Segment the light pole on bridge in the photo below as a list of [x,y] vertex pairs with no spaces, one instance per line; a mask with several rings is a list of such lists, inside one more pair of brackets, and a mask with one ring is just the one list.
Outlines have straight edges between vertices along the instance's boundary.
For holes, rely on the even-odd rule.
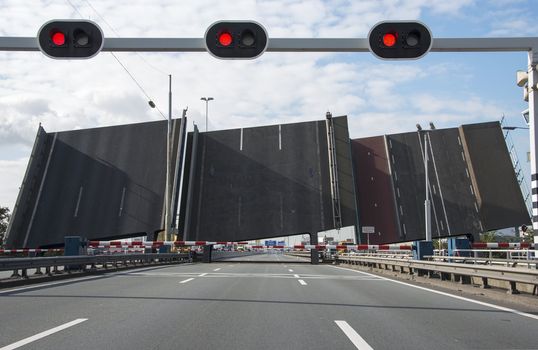
[[207,133],[208,129],[208,105],[209,101],[214,100],[214,98],[212,97],[202,97],[201,100],[205,101],[206,106],[205,123],[205,130]]

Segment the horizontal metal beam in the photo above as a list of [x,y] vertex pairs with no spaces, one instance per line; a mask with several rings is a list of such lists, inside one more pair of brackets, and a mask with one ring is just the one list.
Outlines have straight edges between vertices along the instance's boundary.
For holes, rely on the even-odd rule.
[[0,51],[39,51],[37,39],[36,37],[0,37]]
[[538,37],[508,37],[504,38],[444,38],[434,39],[431,51],[434,52],[515,52],[519,51],[524,52],[532,50],[534,48],[538,48]]
[[[538,47],[538,37],[521,37],[517,38],[437,38],[433,40],[431,52],[500,52],[529,51]],[[104,46],[102,51],[125,52],[202,52],[206,51],[204,38],[105,38]],[[369,52],[368,40],[364,38],[270,38],[267,50],[269,52]],[[0,51],[39,51],[36,37],[0,37]]]

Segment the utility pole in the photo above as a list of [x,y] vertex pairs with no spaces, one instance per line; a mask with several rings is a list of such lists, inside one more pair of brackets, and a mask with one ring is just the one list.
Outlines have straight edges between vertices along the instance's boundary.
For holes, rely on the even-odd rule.
[[169,110],[167,128],[167,150],[166,173],[165,200],[165,241],[170,241],[171,239],[170,235],[171,223],[171,205],[170,201],[171,197],[170,188],[170,182],[171,178],[170,174],[171,164],[171,130],[172,108],[172,76],[170,73],[169,78]]
[[428,151],[427,144],[428,146],[427,137],[427,131],[424,131],[424,157],[425,179],[425,194],[426,192],[425,201],[425,241],[432,241],[431,218],[431,206],[429,190],[428,162]]
[[205,123],[205,130],[207,133],[208,129],[208,105],[209,101],[214,100],[214,98],[212,97],[202,97],[201,100],[205,101],[206,106]]
[[538,110],[538,95],[537,91],[538,85],[538,73],[536,69],[538,62],[538,47],[533,47],[528,54],[528,65],[529,111],[530,144],[531,164],[531,182],[532,204],[532,219],[534,234],[534,243],[538,243],[538,238],[537,234],[538,230],[538,177],[537,161],[538,144],[536,141],[536,137],[538,133],[538,126],[536,122],[536,114]]

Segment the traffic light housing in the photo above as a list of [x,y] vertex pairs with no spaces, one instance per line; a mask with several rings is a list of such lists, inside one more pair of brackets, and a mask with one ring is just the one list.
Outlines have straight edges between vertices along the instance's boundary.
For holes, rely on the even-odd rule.
[[98,54],[101,50],[104,44],[104,35],[101,29],[95,22],[87,20],[52,20],[44,24],[38,31],[38,46],[42,53],[51,58],[60,59],[85,59],[90,58]]
[[368,37],[369,49],[377,57],[382,59],[395,60],[418,59],[428,53],[432,45],[432,35],[430,30],[423,23],[415,21],[383,21],[375,25],[370,31]]
[[266,29],[259,23],[252,21],[219,21],[212,24],[207,30],[205,34],[205,43],[207,51],[216,58],[225,59],[253,59],[258,57],[266,51],[268,44],[268,35]]

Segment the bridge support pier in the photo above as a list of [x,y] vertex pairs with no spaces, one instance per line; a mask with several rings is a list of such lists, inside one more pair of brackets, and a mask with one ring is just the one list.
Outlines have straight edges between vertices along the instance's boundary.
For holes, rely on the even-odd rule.
[[203,251],[202,262],[205,263],[211,263],[211,257],[213,245],[204,245],[203,247]]
[[311,264],[315,265],[319,264],[319,251],[316,249],[314,248],[310,250],[311,254]]
[[[310,250],[311,254],[311,264],[315,265],[319,264],[319,253],[317,249],[315,248],[313,248]],[[318,237],[317,233],[309,233],[310,239],[310,244],[316,246],[318,243]]]

